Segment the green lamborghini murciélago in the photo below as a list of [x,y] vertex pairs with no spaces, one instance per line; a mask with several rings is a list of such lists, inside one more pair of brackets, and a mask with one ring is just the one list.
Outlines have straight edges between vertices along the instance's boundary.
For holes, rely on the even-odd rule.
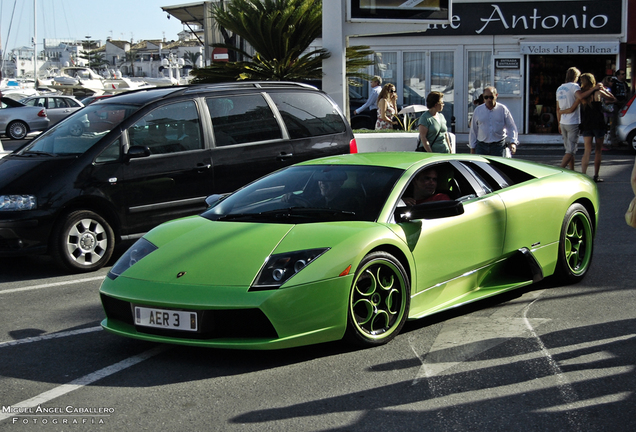
[[520,160],[478,156],[404,152],[396,153],[365,153],[330,157],[301,163],[268,175],[229,195],[209,197],[210,208],[201,215],[171,221],[155,228],[135,243],[111,269],[100,290],[106,317],[101,324],[106,330],[124,336],[159,342],[226,348],[275,349],[342,339],[368,346],[385,344],[397,335],[407,319],[412,320],[530,284],[552,275],[569,284],[581,280],[590,267],[599,208],[596,185],[589,177],[566,170]]

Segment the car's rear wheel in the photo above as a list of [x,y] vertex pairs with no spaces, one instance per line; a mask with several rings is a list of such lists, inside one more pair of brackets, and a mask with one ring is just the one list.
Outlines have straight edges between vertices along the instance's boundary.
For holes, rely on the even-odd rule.
[[28,132],[28,127],[26,123],[22,121],[17,120],[17,121],[12,122],[8,125],[7,130],[7,134],[11,139],[15,140],[19,140],[24,139]]
[[636,129],[634,129],[634,130],[630,132],[627,138],[627,143],[630,147],[632,151],[632,152],[636,153]]
[[69,134],[72,136],[80,136],[84,133],[84,128],[82,124],[78,122],[74,122],[76,123],[71,124],[69,128]]
[[391,254],[384,252],[373,252],[366,256],[362,261],[355,275],[348,302],[348,323],[346,335],[346,339],[359,345],[368,346],[375,346],[387,343],[397,335],[403,326],[408,314],[410,303],[410,284],[406,272],[400,262]]
[[63,218],[54,230],[52,242],[52,255],[58,264],[65,268],[74,272],[85,272],[97,270],[105,265],[112,255],[114,247],[114,232],[106,220],[94,212],[85,210],[78,210],[70,213]]
[[583,279],[591,264],[593,252],[593,243],[594,231],[592,222],[589,214],[586,208],[580,204],[576,203],[571,205],[566,213],[562,226],[559,247],[559,253],[557,265],[557,276],[567,283],[576,283]]

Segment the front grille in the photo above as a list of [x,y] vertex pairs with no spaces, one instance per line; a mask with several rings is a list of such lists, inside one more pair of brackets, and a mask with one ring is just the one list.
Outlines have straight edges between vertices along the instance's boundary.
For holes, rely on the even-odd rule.
[[[194,339],[247,338],[256,338],[277,339],[278,335],[270,321],[260,309],[236,309],[232,310],[196,310],[200,330],[193,332],[136,326],[137,332],[168,337]],[[102,302],[108,319],[117,320],[130,325],[134,325],[133,310],[131,303],[113,298],[101,293]]]

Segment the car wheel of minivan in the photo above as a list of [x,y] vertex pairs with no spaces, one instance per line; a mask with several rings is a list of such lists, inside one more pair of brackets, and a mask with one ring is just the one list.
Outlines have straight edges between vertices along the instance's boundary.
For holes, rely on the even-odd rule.
[[57,225],[53,233],[51,253],[56,262],[63,267],[74,272],[85,272],[97,270],[105,265],[112,255],[114,247],[114,233],[107,221],[94,212],[85,210],[79,210],[67,214]]
[[27,124],[22,121],[17,120],[9,124],[7,128],[7,134],[11,139],[16,140],[21,140],[26,136],[28,132],[28,128]]

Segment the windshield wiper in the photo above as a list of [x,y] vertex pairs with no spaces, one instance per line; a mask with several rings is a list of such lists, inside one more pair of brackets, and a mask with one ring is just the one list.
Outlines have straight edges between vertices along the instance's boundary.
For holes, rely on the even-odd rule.
[[294,207],[279,209],[256,213],[244,213],[228,214],[220,217],[216,220],[233,220],[249,218],[257,219],[268,218],[290,218],[294,217],[315,218],[321,215],[325,217],[330,217],[343,215],[349,217],[347,218],[355,217],[355,212],[334,209],[316,208]]
[[42,151],[35,151],[30,150],[20,153],[21,156],[47,156],[56,157],[57,155],[55,154]]

